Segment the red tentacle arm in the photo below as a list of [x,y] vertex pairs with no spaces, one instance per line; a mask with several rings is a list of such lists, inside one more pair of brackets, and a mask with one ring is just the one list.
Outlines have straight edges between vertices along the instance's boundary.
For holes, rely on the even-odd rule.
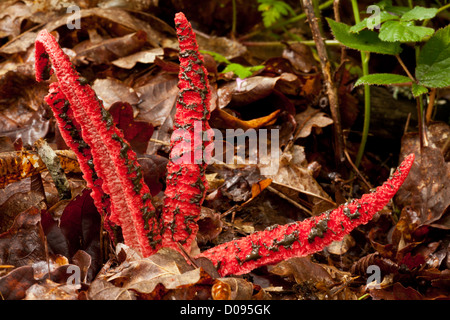
[[178,249],[177,243],[181,244],[189,252],[191,244],[197,233],[198,229],[197,221],[199,217],[202,203],[206,194],[207,184],[205,177],[205,170],[206,164],[203,158],[203,151],[210,143],[211,138],[208,120],[210,116],[210,94],[207,71],[204,65],[203,57],[199,53],[195,35],[190,24],[183,13],[178,13],[175,18],[175,22],[180,48],[179,94],[176,104],[176,112],[174,120],[174,131],[171,138],[171,151],[167,171],[166,185],[163,215],[163,246]]
[[88,188],[92,190],[91,195],[94,201],[95,205],[99,210],[101,215],[103,216],[104,226],[113,239],[114,235],[111,228],[110,213],[110,201],[109,197],[102,188],[103,183],[102,179],[98,177],[94,167],[92,155],[90,147],[83,139],[81,135],[81,128],[76,120],[70,107],[70,103],[61,91],[57,82],[49,84],[49,93],[44,99],[51,108],[55,116],[56,122],[60,130],[61,135],[65,141],[68,147],[72,149],[77,157],[83,176]]
[[401,164],[395,173],[381,186],[377,188],[375,192],[363,195],[360,200],[354,200],[322,214],[302,221],[280,226],[251,234],[250,236],[222,244],[208,250],[198,256],[210,259],[218,269],[219,273],[223,276],[234,274],[243,274],[261,266],[278,263],[289,258],[308,255],[323,249],[334,241],[339,241],[352,230],[361,224],[365,224],[371,220],[374,214],[383,208],[395,194],[406,178],[414,161],[414,154],[410,154]]
[[[35,64],[37,81],[41,81],[54,72],[58,80],[59,91],[67,98],[74,118],[81,128],[82,139],[89,145],[95,170],[102,182],[102,189],[110,196],[111,208],[110,220],[121,226],[124,238],[126,244],[141,252],[144,256],[148,256],[157,251],[161,244],[159,219],[155,214],[155,210],[151,202],[151,195],[147,186],[144,182],[141,168],[137,161],[136,155],[131,149],[129,143],[125,140],[121,131],[115,126],[112,118],[104,108],[93,90],[86,82],[74,69],[69,59],[60,48],[54,37],[45,30],[41,30],[37,37],[35,45]],[[81,167],[86,176],[91,173],[84,163]],[[66,135],[67,141],[70,145],[71,137]],[[80,157],[80,164],[88,159]],[[53,66],[52,70],[49,65],[50,59]]]

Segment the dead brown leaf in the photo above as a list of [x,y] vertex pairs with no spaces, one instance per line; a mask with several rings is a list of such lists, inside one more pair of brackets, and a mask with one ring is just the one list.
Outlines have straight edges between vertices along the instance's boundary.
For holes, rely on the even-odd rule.
[[308,137],[312,132],[313,128],[320,129],[330,125],[333,123],[333,120],[326,115],[326,113],[322,112],[318,109],[315,109],[309,106],[305,111],[298,113],[295,117],[298,126],[296,130],[296,136],[293,138],[295,139]]
[[195,269],[187,264],[183,256],[178,252],[170,249],[164,249],[146,259],[138,258],[129,258],[125,260],[116,268],[107,271],[105,275],[100,275],[91,285],[88,295],[90,299],[106,299],[110,300],[123,299],[130,300],[138,297],[146,299],[161,299],[168,294],[179,297],[183,296],[182,292],[175,295],[173,291],[178,290],[190,294],[197,284],[203,284],[213,281],[201,268]]
[[[401,153],[403,157],[410,153],[416,153],[416,159],[406,180],[396,196],[397,204],[403,207],[410,205],[419,212],[419,225],[432,225],[444,216],[444,214],[448,214],[448,209],[450,205],[450,164],[445,161],[440,149],[432,146],[424,147],[421,154],[418,150],[417,140],[415,136],[408,134],[402,140],[402,148]],[[435,227],[440,227],[437,223]]]
[[42,227],[41,228],[40,222],[41,218],[39,209],[33,206],[32,208],[17,215],[11,228],[6,232],[0,234],[0,264],[8,264],[16,266],[21,266],[41,260],[45,260],[45,250]]
[[310,47],[304,44],[300,43],[295,43],[291,44],[285,43],[286,47],[283,51],[282,56],[291,62],[292,66],[296,69],[301,72],[308,73],[312,70],[317,68],[317,64],[314,58],[312,51]]

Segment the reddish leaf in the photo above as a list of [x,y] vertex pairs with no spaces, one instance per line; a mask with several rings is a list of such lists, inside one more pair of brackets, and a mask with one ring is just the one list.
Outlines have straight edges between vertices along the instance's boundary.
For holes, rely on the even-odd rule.
[[43,212],[43,229],[46,234],[50,250],[55,254],[60,254],[70,258],[74,256],[78,250],[85,250],[92,258],[90,271],[92,277],[102,264],[102,259],[99,236],[101,228],[100,216],[95,206],[89,189],[85,189],[82,194],[76,197],[66,206],[61,217],[59,225],[49,214]]
[[109,111],[112,116],[117,127],[123,131],[125,139],[130,143],[133,149],[138,153],[144,154],[147,149],[148,142],[152,135],[154,130],[153,126],[149,123],[141,121],[135,121],[134,119],[132,106],[126,102],[116,102],[110,107]]

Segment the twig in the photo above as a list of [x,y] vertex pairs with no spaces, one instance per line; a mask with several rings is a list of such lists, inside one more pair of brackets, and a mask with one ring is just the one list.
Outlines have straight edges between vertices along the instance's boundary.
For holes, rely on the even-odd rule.
[[170,146],[170,143],[165,141],[160,140],[151,138],[151,139],[148,140],[151,142],[152,142],[160,144],[167,146]]
[[303,0],[303,6],[308,19],[314,41],[315,41],[318,54],[324,79],[328,97],[330,105],[331,115],[334,123],[333,127],[334,131],[334,136],[335,158],[337,164],[341,163],[345,160],[344,151],[344,143],[340,117],[337,89],[334,84],[331,69],[331,65],[329,61],[324,41],[319,30],[319,25],[314,13],[314,8],[311,0]]
[[426,124],[428,125],[430,123],[434,105],[435,101],[436,93],[436,88],[432,88],[429,95],[429,102],[427,107],[426,116]]
[[396,55],[395,55],[398,61],[408,76],[412,81],[414,84],[416,81],[415,79],[409,71],[408,69],[398,54]]
[[[336,22],[341,22],[340,15],[340,0],[334,0],[333,5],[334,17]],[[345,46],[341,46],[341,56],[340,60],[342,65],[346,59],[346,48]]]
[[352,161],[347,151],[345,150],[344,152],[347,159],[347,160],[352,167],[353,169],[356,173],[362,180],[367,186],[370,190],[371,189],[373,188],[371,184],[365,179],[356,166]]
[[284,199],[299,209],[304,211],[308,213],[311,217],[312,216],[312,212],[308,209],[290,198],[277,190],[274,188],[270,186],[268,186],[267,189],[273,193],[274,193],[283,199]]

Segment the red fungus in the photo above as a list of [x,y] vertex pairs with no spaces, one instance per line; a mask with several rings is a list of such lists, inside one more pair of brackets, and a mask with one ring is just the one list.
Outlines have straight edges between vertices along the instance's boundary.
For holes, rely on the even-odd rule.
[[[206,191],[204,150],[211,144],[211,131],[208,123],[210,94],[206,71],[191,26],[182,13],[177,13],[175,20],[180,46],[179,93],[169,162],[162,220],[157,217],[150,200],[151,195],[142,178],[142,171],[129,144],[124,138],[122,132],[115,127],[111,117],[93,91],[73,68],[68,58],[59,47],[55,39],[45,30],[40,32],[36,41],[36,80],[41,81],[52,73],[48,63],[51,58],[59,82],[52,84],[46,100],[53,109],[63,137],[77,155],[85,178],[92,191],[96,206],[102,212],[111,211],[110,220],[122,227],[125,243],[140,251],[145,256],[149,256],[162,246],[178,249],[178,243],[188,250],[198,230],[197,222]],[[304,256],[321,250],[333,242],[341,239],[359,225],[366,223],[390,201],[405,180],[414,161],[414,155],[410,155],[402,163],[392,177],[373,193],[363,195],[361,199],[351,201],[335,209],[303,221],[267,229],[244,238],[225,243],[208,250],[198,256],[211,259],[221,275],[242,274],[264,265],[276,263],[294,256]],[[106,193],[110,198],[108,204]]]
[[[61,92],[69,102],[73,117],[80,126],[83,140],[89,145],[95,170],[102,182],[101,187],[110,198],[111,213],[110,217],[111,221],[121,226],[124,239],[126,244],[141,252],[144,256],[148,256],[157,251],[161,245],[160,224],[151,201],[151,195],[147,186],[144,182],[141,168],[136,159],[136,155],[131,149],[129,143],[125,140],[121,131],[116,128],[110,115],[103,107],[101,102],[92,89],[86,82],[74,69],[69,59],[60,48],[54,37],[45,30],[41,30],[37,37],[35,45],[35,58],[36,80],[41,81],[49,77],[53,71],[49,65],[49,58],[54,66],[54,72],[59,82],[52,89]],[[92,170],[88,161],[86,165],[80,165],[85,177],[92,174]],[[73,142],[71,135],[65,135],[67,145]],[[102,205],[94,189],[94,197],[97,198],[96,205]],[[90,159],[79,157],[80,164]],[[53,108],[58,113],[61,109]],[[99,211],[104,210],[100,206]]]
[[206,257],[212,261],[222,276],[233,274],[243,274],[263,265],[273,264],[293,257],[304,256],[321,250],[335,241],[341,240],[344,236],[359,225],[368,223],[375,213],[382,209],[395,194],[405,180],[414,161],[414,154],[410,154],[401,164],[395,173],[381,186],[373,193],[363,195],[360,200],[354,200],[342,205],[335,209],[305,220],[256,232],[247,237],[225,243],[212,248],[202,253],[198,257]]
[[210,128],[208,121],[210,114],[209,104],[210,100],[210,93],[206,69],[202,57],[199,53],[195,35],[190,24],[183,13],[177,13],[175,19],[175,23],[179,42],[180,52],[179,93],[176,105],[176,112],[174,120],[174,131],[171,137],[171,151],[167,171],[166,186],[163,213],[163,246],[178,249],[177,242],[189,251],[191,244],[197,233],[198,229],[197,221],[199,217],[202,203],[206,194],[207,184],[205,177],[205,159],[203,159],[203,151],[210,143]]
[[74,152],[78,159],[81,170],[84,174],[84,178],[87,183],[87,187],[92,190],[91,195],[97,208],[103,217],[105,228],[113,238],[113,233],[111,229],[110,214],[110,204],[109,197],[104,192],[102,188],[103,181],[98,176],[95,171],[91,151],[89,146],[83,139],[81,135],[81,127],[75,119],[69,102],[59,88],[59,84],[56,82],[50,84],[49,93],[44,99],[51,108],[53,112],[61,134],[66,143]]

